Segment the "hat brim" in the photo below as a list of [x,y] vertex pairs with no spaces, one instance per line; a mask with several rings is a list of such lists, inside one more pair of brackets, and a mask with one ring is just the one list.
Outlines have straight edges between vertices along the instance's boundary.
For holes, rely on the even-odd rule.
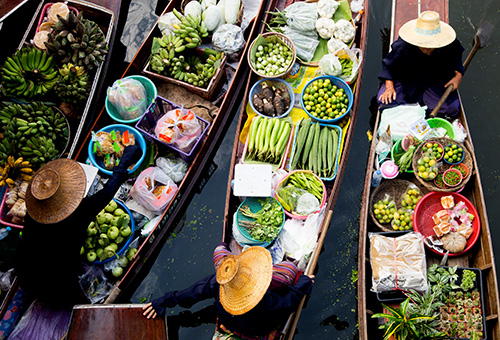
[[259,246],[254,246],[247,249],[238,256],[240,263],[238,275],[245,275],[248,280],[244,285],[221,284],[219,289],[220,301],[225,310],[232,315],[241,315],[253,309],[263,298],[271,282],[272,278],[273,265],[271,256],[268,250]]
[[55,193],[50,197],[43,200],[39,200],[34,197],[31,190],[33,179],[37,174],[33,176],[27,188],[25,200],[28,214],[36,221],[43,224],[52,224],[63,220],[75,211],[83,199],[86,187],[86,177],[85,172],[81,166],[75,161],[70,159],[58,159],[48,163],[39,169],[38,173],[45,169],[50,169],[56,171],[60,178],[59,187]]
[[453,42],[456,38],[456,33],[454,29],[448,24],[441,21],[440,22],[441,31],[439,33],[431,35],[426,35],[417,33],[415,29],[416,27],[417,19],[409,21],[402,26],[399,31],[399,36],[405,41],[411,44],[419,47],[428,48],[440,48],[448,45]]

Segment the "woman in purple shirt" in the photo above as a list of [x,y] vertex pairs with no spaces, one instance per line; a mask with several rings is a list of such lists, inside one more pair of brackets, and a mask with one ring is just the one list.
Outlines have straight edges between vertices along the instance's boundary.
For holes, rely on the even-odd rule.
[[427,106],[428,110],[432,111],[445,91],[448,85],[453,85],[453,90],[439,111],[438,116],[453,118],[459,114],[459,99],[456,91],[461,81],[464,70],[462,62],[462,54],[464,49],[456,37],[455,32],[451,26],[439,20],[439,13],[428,11],[420,14],[418,19],[410,21],[403,25],[399,31],[399,38],[391,45],[391,50],[383,60],[383,69],[378,78],[383,82],[377,96],[380,109],[399,105],[416,103]]

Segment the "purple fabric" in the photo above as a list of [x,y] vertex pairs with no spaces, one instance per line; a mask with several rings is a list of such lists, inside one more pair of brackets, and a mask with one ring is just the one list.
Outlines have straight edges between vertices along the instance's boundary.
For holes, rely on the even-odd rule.
[[11,340],[24,340],[28,339],[47,340],[61,339],[66,332],[69,326],[71,315],[71,309],[55,309],[51,308],[39,300],[35,300],[23,316],[8,339]]
[[[411,104],[415,104],[417,103],[409,103],[404,99],[402,82],[396,81],[394,84],[394,88],[396,92],[396,100],[394,100],[388,104],[384,104],[378,98],[386,91],[386,87],[384,82],[377,93],[377,100],[380,110],[400,105]],[[453,91],[441,107],[438,113],[437,117],[448,117],[452,118],[458,115],[460,106],[459,99],[457,92]],[[430,87],[422,94],[422,99],[418,104],[428,106],[428,112],[431,112],[437,104],[444,92],[434,87]]]

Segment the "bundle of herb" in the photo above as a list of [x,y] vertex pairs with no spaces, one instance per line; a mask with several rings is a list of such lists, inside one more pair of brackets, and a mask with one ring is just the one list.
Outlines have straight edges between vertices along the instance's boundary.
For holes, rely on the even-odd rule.
[[252,238],[258,241],[265,242],[272,242],[277,237],[283,221],[283,211],[276,199],[270,198],[266,199],[258,199],[262,207],[260,210],[254,213],[250,210],[249,206],[244,206],[240,208],[241,213],[245,216],[253,219],[255,221],[244,221],[240,220],[238,223],[248,230],[249,233]]
[[412,163],[413,156],[415,149],[413,145],[408,148],[408,149],[399,159],[399,161],[395,161],[398,166],[401,173],[406,171],[411,167]]

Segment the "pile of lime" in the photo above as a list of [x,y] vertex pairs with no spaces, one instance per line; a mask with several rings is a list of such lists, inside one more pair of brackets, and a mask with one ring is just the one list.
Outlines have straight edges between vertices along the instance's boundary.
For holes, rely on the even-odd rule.
[[452,144],[447,146],[446,146],[444,152],[445,150],[444,158],[446,162],[453,164],[453,163],[457,163],[461,161],[463,156],[463,149],[456,144]]
[[406,191],[401,200],[401,206],[405,208],[409,208],[413,210],[415,209],[416,205],[421,198],[420,190],[416,189],[410,189]]
[[438,143],[437,142],[429,141],[430,142],[426,142],[422,149],[423,155],[435,158],[436,160],[440,160],[442,158],[443,154],[443,150],[442,146]]
[[417,161],[418,167],[418,173],[417,173],[419,177],[426,181],[431,181],[435,179],[437,175],[438,171],[437,163],[436,159],[431,156],[424,156]]
[[398,209],[398,211],[394,213],[394,219],[392,223],[392,226],[394,230],[400,230],[398,231],[408,230],[412,230],[413,228],[413,224],[411,211],[410,211],[406,209]]
[[379,200],[378,202],[374,204],[373,208],[373,212],[375,217],[379,223],[384,224],[390,223],[393,218],[394,214],[396,211],[396,209],[394,201],[384,200]]
[[326,78],[326,79],[321,78],[310,83],[304,91],[302,99],[303,99],[304,107],[312,116],[322,119],[333,119],[338,118],[344,114],[349,106],[349,100],[344,90],[331,83],[330,79]]

